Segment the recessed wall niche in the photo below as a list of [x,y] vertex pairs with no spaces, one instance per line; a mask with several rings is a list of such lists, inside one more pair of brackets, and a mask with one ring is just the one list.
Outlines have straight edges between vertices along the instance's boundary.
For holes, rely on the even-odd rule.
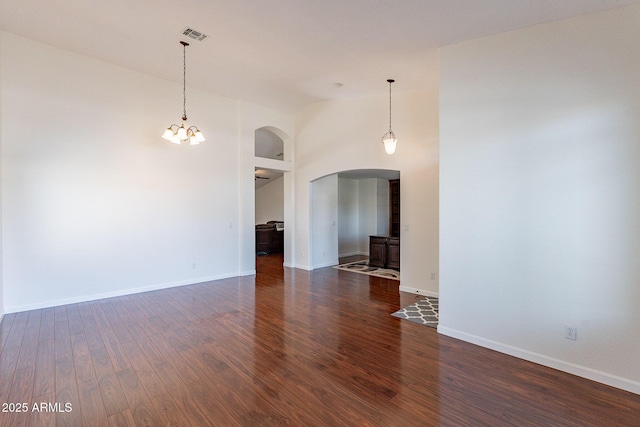
[[272,131],[264,128],[255,130],[255,156],[258,157],[279,160],[284,160],[284,144],[282,139]]

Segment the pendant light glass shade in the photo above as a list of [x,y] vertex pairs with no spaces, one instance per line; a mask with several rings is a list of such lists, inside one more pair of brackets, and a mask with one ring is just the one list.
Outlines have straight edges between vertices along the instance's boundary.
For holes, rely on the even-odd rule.
[[391,124],[391,84],[396,80],[390,79],[386,80],[389,84],[389,128],[388,132],[383,135],[382,140],[385,150],[386,154],[392,154],[395,152],[397,144],[397,139],[394,132],[392,131]]
[[173,124],[166,129],[162,135],[162,138],[176,144],[182,144],[189,141],[189,145],[198,145],[206,140],[201,131],[195,126],[190,126],[187,124],[186,105],[186,46],[190,45],[184,41],[179,42],[183,45],[183,110],[182,123],[181,125]]
[[382,139],[386,153],[388,154],[392,154],[395,152],[397,143],[397,139],[393,131],[390,130],[390,131],[385,134]]

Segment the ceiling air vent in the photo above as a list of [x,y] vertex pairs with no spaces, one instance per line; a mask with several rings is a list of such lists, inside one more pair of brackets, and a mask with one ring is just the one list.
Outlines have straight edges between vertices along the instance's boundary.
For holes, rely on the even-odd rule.
[[188,27],[186,27],[183,31],[183,35],[187,36],[192,39],[194,39],[198,41],[202,41],[206,38],[208,37],[208,36],[199,31],[193,29]]

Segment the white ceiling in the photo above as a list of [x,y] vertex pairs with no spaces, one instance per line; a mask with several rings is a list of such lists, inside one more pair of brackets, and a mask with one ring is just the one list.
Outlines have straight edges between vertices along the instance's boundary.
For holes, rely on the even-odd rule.
[[262,187],[274,181],[283,176],[283,172],[274,170],[258,168],[255,168],[255,189]]
[[182,31],[187,25],[210,36],[203,42],[192,41],[187,53],[187,84],[230,98],[241,99],[288,112],[294,112],[316,100],[376,95],[388,91],[387,78],[395,78],[394,91],[429,90],[435,87],[437,75],[436,60],[438,47],[505,31],[633,3],[638,0],[248,0],[120,0],[98,1],[76,0],[1,0],[0,5],[0,29],[175,82],[182,82],[182,48],[178,42],[183,38]]

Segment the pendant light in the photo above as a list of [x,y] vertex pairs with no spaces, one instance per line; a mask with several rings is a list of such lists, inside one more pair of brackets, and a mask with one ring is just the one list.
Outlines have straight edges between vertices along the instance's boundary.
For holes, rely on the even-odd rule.
[[391,124],[391,84],[396,80],[390,79],[386,80],[389,84],[389,129],[387,133],[385,133],[382,139],[386,153],[388,154],[392,154],[396,151],[397,139],[394,132],[392,131]]
[[183,47],[183,108],[182,123],[179,127],[177,124],[173,124],[165,130],[162,136],[164,139],[177,144],[182,144],[188,141],[190,145],[197,145],[205,141],[205,139],[201,131],[195,126],[190,126],[187,124],[186,105],[186,48],[190,44],[181,40],[180,42]]

